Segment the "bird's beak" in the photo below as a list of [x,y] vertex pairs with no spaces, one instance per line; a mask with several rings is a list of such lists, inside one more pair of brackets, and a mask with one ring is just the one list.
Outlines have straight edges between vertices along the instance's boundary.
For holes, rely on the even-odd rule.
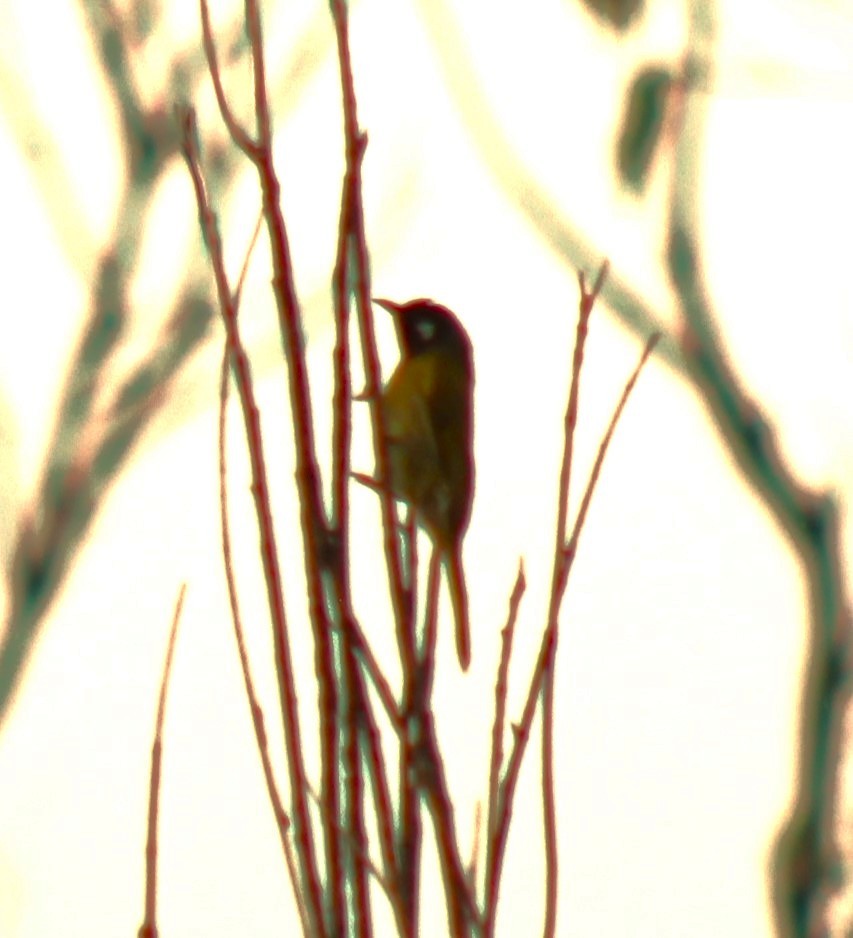
[[372,301],[386,310],[394,316],[396,316],[402,309],[401,305],[386,299],[372,298]]

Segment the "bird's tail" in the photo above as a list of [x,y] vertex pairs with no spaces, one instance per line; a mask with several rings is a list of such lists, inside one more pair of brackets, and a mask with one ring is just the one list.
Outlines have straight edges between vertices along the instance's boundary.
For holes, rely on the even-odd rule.
[[468,609],[468,597],[462,564],[461,545],[456,545],[446,553],[446,566],[448,577],[448,586],[455,619],[457,652],[462,670],[467,670],[470,662],[471,648]]

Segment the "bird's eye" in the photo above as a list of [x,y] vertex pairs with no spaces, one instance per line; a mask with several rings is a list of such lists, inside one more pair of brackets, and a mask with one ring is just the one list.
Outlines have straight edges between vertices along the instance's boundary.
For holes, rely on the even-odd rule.
[[425,342],[429,342],[434,338],[436,329],[435,324],[431,319],[419,318],[416,323],[416,329],[421,340]]

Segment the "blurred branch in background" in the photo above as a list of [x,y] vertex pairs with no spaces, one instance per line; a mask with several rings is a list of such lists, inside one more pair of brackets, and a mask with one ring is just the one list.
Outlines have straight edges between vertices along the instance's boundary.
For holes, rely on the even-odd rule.
[[693,90],[712,86],[712,63],[703,51],[712,49],[714,24],[709,5],[695,2],[689,6],[689,42],[684,62],[683,97],[677,104],[679,117],[673,165],[667,256],[668,271],[684,323],[681,340],[690,378],[714,417],[723,442],[748,483],[787,535],[800,561],[806,584],[810,630],[806,652],[808,664],[800,705],[799,756],[794,805],[790,818],[784,822],[771,858],[774,903],[779,934],[802,938],[826,932],[826,899],[841,883],[834,829],[844,713],[849,697],[850,601],[842,560],[838,506],[831,493],[812,490],[798,480],[781,455],[777,433],[728,361],[703,272],[697,208],[698,165],[704,126],[705,98]]
[[[19,520],[9,525],[13,543],[6,549],[9,603],[0,645],[0,726],[7,715],[14,690],[40,626],[94,520],[108,490],[124,468],[135,445],[173,393],[177,377],[211,334],[213,311],[201,252],[189,251],[190,264],[173,302],[151,340],[140,341],[133,333],[134,310],[129,299],[156,190],[179,156],[180,140],[171,105],[190,96],[207,77],[205,57],[199,43],[173,52],[158,95],[142,95],[135,55],[158,35],[159,7],[146,3],[126,12],[110,1],[80,0],[100,69],[119,119],[125,175],[109,243],[101,246],[88,228],[57,143],[39,115],[34,98],[15,71],[0,69],[0,111],[21,152],[38,155],[27,163],[58,244],[72,267],[91,283],[90,302],[76,351],[71,355],[40,482],[31,494],[31,505],[4,504],[4,513]],[[270,82],[281,114],[293,109],[314,71],[333,46],[320,9],[297,42],[294,56],[286,60]],[[219,199],[235,185],[240,167],[236,154],[220,146],[210,161],[209,182]],[[230,57],[245,49],[245,35],[238,24],[227,29]],[[120,346],[130,344],[134,360],[116,375]]]
[[[651,330],[664,332],[659,354],[689,384],[713,416],[721,442],[740,469],[746,483],[784,531],[800,560],[807,587],[810,623],[808,670],[802,695],[799,758],[794,810],[782,827],[771,861],[776,922],[779,934],[799,938],[822,933],[826,899],[841,882],[833,826],[840,762],[842,718],[849,694],[850,599],[842,565],[838,507],[832,495],[803,486],[781,457],[775,431],[729,362],[702,271],[698,201],[701,149],[707,95],[713,92],[715,34],[714,5],[706,0],[687,3],[687,40],[682,61],[669,72],[653,65],[639,67],[625,104],[615,161],[624,184],[640,196],[656,147],[665,142],[671,149],[672,170],[666,265],[682,325],[675,335],[661,327],[662,318],[642,300],[638,291],[614,269],[601,294],[605,303],[633,334],[643,339]],[[557,214],[556,202],[527,168],[492,109],[472,65],[460,29],[446,0],[421,0],[420,9],[455,104],[484,163],[508,198],[516,203],[536,231],[569,268],[584,269],[605,252],[591,243],[574,222]],[[608,26],[620,32],[630,28],[642,4],[631,2],[586,2]],[[663,113],[671,113],[672,131]]]
[[[496,183],[507,198],[516,203],[533,227],[554,252],[573,270],[592,270],[608,252],[588,239],[577,222],[557,213],[558,203],[527,168],[510,138],[501,127],[499,119],[490,104],[461,37],[461,31],[447,0],[420,0],[419,7],[427,31],[431,38],[452,99],[484,165],[491,171]],[[619,272],[611,268],[600,298],[634,334],[644,338],[656,332],[663,335],[656,354],[677,370],[685,368],[677,343],[664,327],[663,322]]]
[[[110,243],[101,246],[86,224],[60,150],[16,73],[0,68],[0,112],[22,152],[39,154],[28,163],[56,238],[72,268],[91,280],[90,303],[61,394],[50,448],[30,505],[2,505],[19,519],[8,554],[9,608],[0,646],[0,719],[2,723],[44,616],[63,583],[109,489],[127,463],[133,448],[173,391],[177,377],[210,334],[213,314],[200,251],[151,341],[135,350],[134,360],[116,377],[117,350],[133,336],[130,285],[139,265],[142,240],[156,187],[178,156],[181,141],[170,111],[173,101],[195,97],[207,74],[200,45],[174,53],[158,98],[147,104],[134,67],[135,54],[158,32],[159,7],[142,3],[127,14],[112,2],[80,1],[119,123],[124,147],[125,175]],[[697,0],[688,5],[688,37],[682,61],[668,69],[642,64],[618,113],[621,126],[614,162],[624,184],[641,198],[655,153],[665,148],[672,162],[665,264],[681,324],[674,334],[662,328],[663,320],[624,276],[611,269],[601,299],[636,337],[663,332],[658,352],[705,405],[718,427],[720,440],[755,494],[784,531],[801,562],[809,596],[810,630],[806,681],[801,704],[800,754],[795,807],[773,851],[773,887],[779,933],[798,937],[822,932],[823,902],[838,880],[832,821],[836,801],[841,715],[845,703],[850,629],[849,594],[841,563],[838,509],[833,497],[802,485],[781,458],[775,432],[727,357],[705,276],[697,208],[705,94],[713,90],[714,6]],[[420,6],[455,102],[483,161],[503,190],[568,268],[592,269],[606,252],[585,236],[578,222],[559,215],[556,201],[525,165],[489,105],[447,0],[429,0]],[[297,100],[312,72],[333,47],[327,11],[322,5],[271,84],[277,119]],[[231,149],[206,142],[205,180],[213,201],[220,203],[238,180],[238,156]],[[635,25],[642,12],[640,0],[585,0],[606,27],[622,32]],[[228,33],[229,62],[247,48],[241,25]],[[395,847],[386,836],[385,875],[396,868]],[[367,315],[367,283],[359,282],[361,315]],[[378,736],[361,726],[362,744],[375,743]],[[460,919],[469,913],[460,902]]]

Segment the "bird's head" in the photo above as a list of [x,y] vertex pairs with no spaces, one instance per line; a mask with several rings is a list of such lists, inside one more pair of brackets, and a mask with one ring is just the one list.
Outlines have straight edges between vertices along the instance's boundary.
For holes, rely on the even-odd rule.
[[418,299],[402,304],[383,299],[374,299],[375,303],[390,312],[394,320],[403,353],[411,357],[430,351],[441,351],[455,355],[466,362],[470,362],[472,358],[471,342],[464,328],[455,315],[447,308],[428,299]]

